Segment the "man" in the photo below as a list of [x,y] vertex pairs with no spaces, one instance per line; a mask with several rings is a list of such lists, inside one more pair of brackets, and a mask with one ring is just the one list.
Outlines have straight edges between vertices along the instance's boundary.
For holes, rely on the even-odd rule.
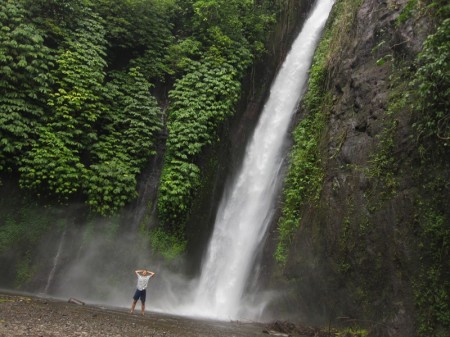
[[155,273],[151,271],[147,270],[136,270],[135,273],[136,274],[138,278],[136,291],[133,297],[133,302],[132,304],[130,313],[132,314],[134,311],[136,304],[139,299],[141,300],[141,314],[144,315],[145,307],[146,294],[146,290],[148,283],[149,279],[155,275]]

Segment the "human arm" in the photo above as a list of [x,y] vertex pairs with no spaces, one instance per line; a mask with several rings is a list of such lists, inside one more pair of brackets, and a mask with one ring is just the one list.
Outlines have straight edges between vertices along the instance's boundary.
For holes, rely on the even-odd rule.
[[149,270],[147,270],[147,273],[151,276],[149,277],[153,277],[155,274],[155,273]]
[[139,275],[143,276],[142,274],[145,272],[150,275],[150,277],[154,276],[155,274],[154,272],[147,270],[136,270],[135,272],[138,277]]

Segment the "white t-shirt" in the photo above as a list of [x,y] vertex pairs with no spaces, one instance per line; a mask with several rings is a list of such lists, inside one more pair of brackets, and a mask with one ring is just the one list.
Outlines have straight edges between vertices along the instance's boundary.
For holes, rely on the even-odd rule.
[[147,288],[148,282],[151,276],[152,275],[141,276],[143,275],[138,274],[137,289],[141,291]]

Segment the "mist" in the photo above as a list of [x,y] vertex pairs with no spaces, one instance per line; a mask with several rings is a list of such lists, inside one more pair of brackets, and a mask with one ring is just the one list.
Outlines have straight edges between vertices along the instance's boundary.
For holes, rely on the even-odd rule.
[[228,187],[220,203],[211,239],[203,259],[201,271],[197,278],[191,279],[182,273],[184,264],[183,257],[167,265],[152,252],[144,238],[139,236],[139,230],[121,232],[120,226],[106,223],[95,223],[95,231],[88,225],[81,240],[81,247],[72,247],[71,256],[77,256],[67,264],[61,265],[54,285],[50,284],[61,258],[61,251],[71,251],[65,248],[67,227],[63,230],[56,248],[53,263],[45,289],[55,296],[77,297],[84,301],[128,308],[135,288],[136,278],[133,270],[146,269],[157,273],[149,282],[147,309],[179,315],[211,318],[222,320],[262,320],[265,314],[265,307],[279,294],[269,291],[261,292],[257,284],[251,274],[263,246],[266,233],[273,216],[274,202],[279,193],[282,179],[281,169],[285,157],[289,126],[305,88],[314,51],[329,13],[333,5],[333,0],[319,0],[315,6],[287,56],[272,86],[271,91],[253,135],[248,144],[242,167]]

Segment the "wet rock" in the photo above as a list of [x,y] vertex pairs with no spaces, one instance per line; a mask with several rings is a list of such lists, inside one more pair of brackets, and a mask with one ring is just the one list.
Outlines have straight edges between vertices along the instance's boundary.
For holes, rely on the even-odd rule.
[[[410,141],[412,121],[409,108],[394,110],[395,95],[402,91],[393,80],[400,75],[396,63],[415,59],[429,30],[426,17],[415,18],[401,25],[397,20],[407,4],[408,0],[363,0],[359,8],[355,9],[356,17],[336,57],[331,59],[327,86],[332,98],[327,127],[321,139],[321,149],[325,178],[319,201],[314,206],[306,205],[301,211],[301,223],[290,248],[288,260],[282,270],[267,274],[275,279],[272,284],[283,284],[287,289],[285,295],[280,297],[276,310],[290,313],[297,307],[302,320],[322,324],[335,321],[342,313],[370,322],[368,329],[385,329],[376,336],[414,336],[414,310],[409,281],[405,276],[415,269],[412,225],[414,210],[415,175],[411,174],[414,163],[414,144]],[[266,329],[291,335],[292,331],[270,326]]]
[[68,301],[69,303],[73,303],[79,305],[85,305],[85,303],[79,300],[74,298],[70,298]]

